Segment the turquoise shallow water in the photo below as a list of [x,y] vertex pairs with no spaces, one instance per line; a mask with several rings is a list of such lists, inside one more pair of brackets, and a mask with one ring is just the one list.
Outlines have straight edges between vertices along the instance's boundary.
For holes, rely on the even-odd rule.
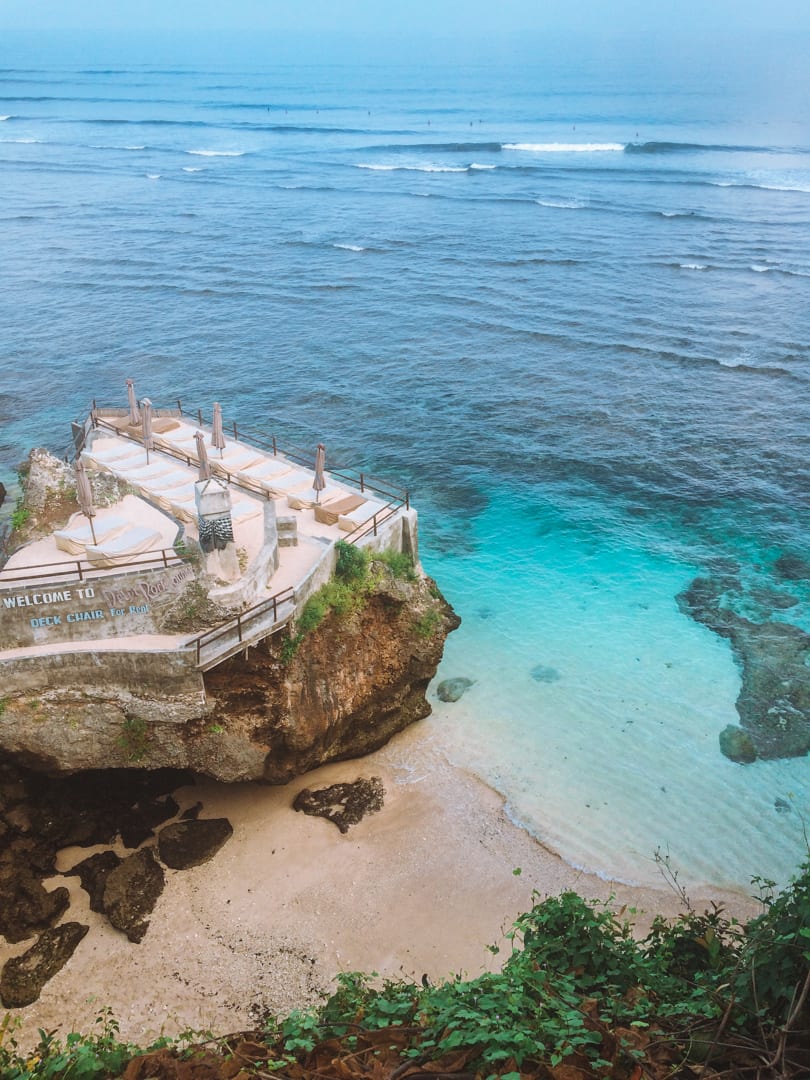
[[[787,879],[806,849],[804,826],[810,807],[810,777],[805,760],[761,762],[750,768],[731,763],[718,752],[718,731],[738,719],[734,705],[741,679],[727,643],[680,612],[674,596],[690,583],[698,569],[641,541],[614,535],[594,521],[575,520],[550,504],[501,492],[470,528],[475,549],[464,557],[428,559],[430,567],[456,602],[463,627],[449,639],[440,677],[469,677],[475,682],[457,703],[434,701],[448,757],[478,773],[507,796],[511,816],[575,865],[626,882],[660,883],[654,852],[668,854],[685,882],[745,887],[764,865],[777,880]],[[777,798],[791,808],[777,810]]]
[[[399,55],[325,64],[307,52],[280,61],[271,45],[214,42],[203,56],[164,41],[154,55],[127,42],[22,41],[0,38],[0,480],[11,486],[14,466],[35,442],[63,452],[71,420],[90,401],[123,402],[126,376],[156,402],[223,403],[227,414],[306,446],[325,441],[330,461],[364,468],[410,485],[420,512],[423,558],[465,620],[448,644],[441,675],[476,679],[459,703],[435,704],[448,754],[504,792],[514,817],[577,864],[633,881],[655,877],[652,852],[665,846],[688,879],[745,886],[753,873],[784,880],[802,856],[809,770],[807,758],[737,767],[719,754],[718,732],[735,720],[741,674],[728,642],[680,612],[675,597],[698,575],[734,577],[741,613],[810,629],[810,579],[784,581],[776,571],[781,555],[808,559],[810,384],[810,142],[807,49],[800,40],[761,40],[721,51],[681,42],[680,51],[539,46],[514,54],[412,64]],[[760,598],[775,589],[793,605],[766,613]]]

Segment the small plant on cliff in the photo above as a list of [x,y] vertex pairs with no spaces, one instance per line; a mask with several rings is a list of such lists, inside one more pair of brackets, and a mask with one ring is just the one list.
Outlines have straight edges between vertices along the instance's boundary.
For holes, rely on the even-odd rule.
[[413,582],[417,580],[417,576],[412,556],[406,552],[384,551],[374,556],[374,561],[383,563],[390,570],[394,577],[404,581]]
[[0,719],[5,712],[8,705],[9,700],[6,696],[0,699]]
[[338,580],[345,582],[362,582],[366,576],[369,563],[369,556],[364,550],[343,540],[338,540],[335,546],[337,557],[335,571],[335,575]]
[[430,610],[426,612],[415,621],[413,628],[417,636],[423,639],[428,639],[433,636],[439,627],[441,620],[440,613],[435,610]]
[[31,516],[31,511],[23,505],[22,499],[19,499],[15,509],[12,513],[11,518],[11,525],[12,531],[16,531],[22,529],[29,520]]
[[119,737],[118,744],[125,752],[132,763],[139,762],[145,757],[149,744],[149,736],[148,725],[144,719],[136,717],[126,717],[123,723],[122,733]]

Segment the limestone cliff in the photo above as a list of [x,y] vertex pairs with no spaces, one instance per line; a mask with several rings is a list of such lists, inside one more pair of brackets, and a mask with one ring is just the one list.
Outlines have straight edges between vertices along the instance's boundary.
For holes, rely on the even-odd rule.
[[373,586],[367,588],[358,609],[344,616],[331,612],[292,649],[283,632],[205,674],[205,700],[189,718],[189,697],[182,698],[183,720],[176,688],[151,679],[154,709],[133,715],[131,699],[110,686],[75,685],[66,677],[34,696],[0,695],[0,749],[22,764],[56,774],[96,768],[188,768],[222,781],[264,780],[279,784],[326,761],[362,755],[384,744],[395,733],[430,712],[424,693],[441,659],[445,637],[460,622],[430,579],[419,576],[413,581],[397,579],[383,563],[374,563]]

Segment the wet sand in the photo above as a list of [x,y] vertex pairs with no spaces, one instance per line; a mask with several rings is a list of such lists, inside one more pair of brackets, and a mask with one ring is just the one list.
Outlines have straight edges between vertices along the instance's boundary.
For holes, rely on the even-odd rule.
[[[101,1006],[109,1006],[120,1023],[122,1037],[139,1042],[191,1028],[223,1034],[255,1026],[266,1013],[279,1015],[329,992],[335,973],[350,970],[377,971],[381,976],[437,979],[460,971],[472,976],[499,964],[486,945],[509,947],[503,936],[517,915],[531,906],[533,891],[545,896],[571,888],[587,898],[615,897],[615,904],[643,909],[642,924],[658,913],[675,915],[682,905],[672,889],[632,889],[577,872],[508,820],[500,797],[475,778],[449,765],[434,741],[431,719],[408,729],[379,752],[362,759],[326,766],[281,788],[203,782],[175,793],[182,809],[202,800],[202,817],[228,817],[235,834],[209,863],[186,871],[166,871],[166,885],[142,944],[132,944],[90,910],[77,878],[53,878],[46,886],[68,885],[73,900],[66,917],[92,927],[66,966],[44,989],[38,1002],[18,1011],[29,1039],[38,1027],[89,1030]],[[300,789],[353,780],[378,775],[386,788],[385,806],[342,835],[331,822],[293,811],[292,802]],[[691,895],[696,908],[715,898],[740,918],[750,917],[758,907],[741,895]],[[59,853],[59,870],[69,868],[94,849],[72,848]],[[0,960],[23,952],[30,942],[0,947]]]

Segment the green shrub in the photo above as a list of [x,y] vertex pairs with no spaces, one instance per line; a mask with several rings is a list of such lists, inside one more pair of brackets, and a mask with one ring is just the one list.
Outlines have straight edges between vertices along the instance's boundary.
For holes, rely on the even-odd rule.
[[381,562],[388,567],[394,576],[399,579],[411,582],[416,581],[417,576],[413,559],[411,555],[404,552],[384,551],[374,556],[375,561]]
[[346,582],[360,582],[366,577],[369,561],[369,557],[366,551],[343,540],[338,540],[335,546],[337,557],[335,575],[339,580]]
[[425,639],[432,637],[440,625],[441,617],[439,612],[433,609],[426,612],[414,622],[414,631],[418,637]]

